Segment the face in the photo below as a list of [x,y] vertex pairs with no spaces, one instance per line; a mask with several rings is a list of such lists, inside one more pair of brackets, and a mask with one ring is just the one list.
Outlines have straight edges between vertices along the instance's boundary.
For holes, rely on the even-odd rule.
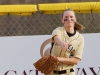
[[72,11],[66,11],[63,13],[62,22],[64,25],[64,27],[68,27],[66,28],[70,27],[74,27],[74,23],[76,22],[76,18],[74,12]]

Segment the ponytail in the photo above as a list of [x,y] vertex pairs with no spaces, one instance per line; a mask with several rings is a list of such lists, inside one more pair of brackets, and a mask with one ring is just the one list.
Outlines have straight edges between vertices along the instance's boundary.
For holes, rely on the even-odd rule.
[[80,31],[84,29],[85,27],[79,23],[77,22],[75,22],[74,29]]

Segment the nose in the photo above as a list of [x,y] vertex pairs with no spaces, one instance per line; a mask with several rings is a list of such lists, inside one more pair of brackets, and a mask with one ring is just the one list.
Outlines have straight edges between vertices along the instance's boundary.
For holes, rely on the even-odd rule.
[[72,18],[68,17],[68,21],[71,21]]

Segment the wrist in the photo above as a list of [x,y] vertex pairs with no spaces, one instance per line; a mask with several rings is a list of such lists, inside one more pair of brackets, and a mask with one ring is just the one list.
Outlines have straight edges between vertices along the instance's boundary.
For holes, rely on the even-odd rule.
[[61,61],[60,57],[57,57],[59,63],[60,61],[61,63]]
[[60,45],[64,42],[60,42],[59,45]]

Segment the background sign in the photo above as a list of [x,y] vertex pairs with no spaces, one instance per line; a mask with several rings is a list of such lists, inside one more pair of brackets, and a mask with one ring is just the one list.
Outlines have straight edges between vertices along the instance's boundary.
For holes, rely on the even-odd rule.
[[[45,55],[47,54],[49,49],[51,46],[50,41],[51,35],[41,35],[37,36],[16,36],[4,37],[0,37],[0,75],[43,75],[34,68],[33,63],[37,61],[37,60],[41,58],[41,54]],[[79,63],[76,67],[76,75],[100,75],[100,34],[98,33],[96,34],[81,34],[84,36],[85,42],[85,46],[83,54],[82,61],[80,62]]]

